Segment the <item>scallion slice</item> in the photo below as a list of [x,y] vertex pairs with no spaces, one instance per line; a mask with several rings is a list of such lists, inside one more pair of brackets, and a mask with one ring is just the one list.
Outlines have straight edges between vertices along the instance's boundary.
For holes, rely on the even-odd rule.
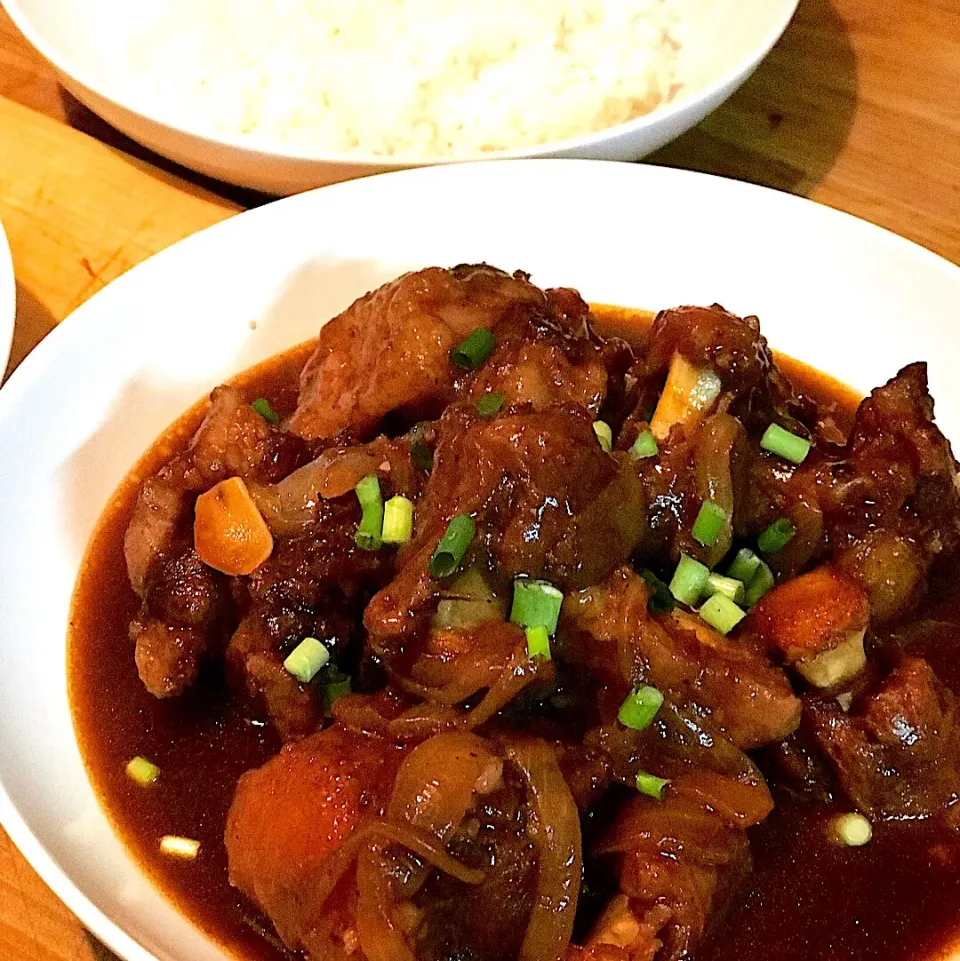
[[541,658],[545,660],[552,660],[549,635],[546,628],[542,626],[534,626],[525,628],[528,656],[531,658]]
[[692,529],[692,537],[703,546],[712,547],[716,542],[727,519],[727,512],[719,505],[709,500],[703,502]]
[[163,854],[185,860],[193,860],[197,857],[201,842],[193,839],[177,836],[167,835],[161,838],[160,847]]
[[668,586],[652,571],[648,569],[641,569],[638,574],[646,583],[650,589],[647,605],[648,611],[655,614],[663,614],[671,612],[676,604]]
[[774,586],[775,580],[771,569],[765,562],[761,561],[756,572],[751,580],[746,586],[744,602],[747,607],[752,607]]
[[481,327],[472,331],[470,335],[452,350],[450,356],[455,364],[465,370],[475,370],[484,362],[493,350],[496,343],[494,335],[489,329]]
[[427,422],[421,422],[416,425],[411,433],[411,460],[415,466],[425,470],[432,469],[435,450],[425,442],[424,438],[427,428],[431,425]]
[[810,441],[788,431],[776,424],[770,424],[764,433],[760,441],[761,447],[796,464],[801,464],[807,456],[812,446]]
[[746,616],[744,611],[728,597],[718,593],[710,597],[699,609],[700,616],[720,634],[726,635]]
[[658,444],[651,431],[647,430],[640,433],[629,450],[631,455],[634,459],[641,459],[656,456],[659,452]]
[[758,555],[748,548],[742,548],[736,554],[727,571],[727,576],[748,585],[762,562]]
[[458,514],[451,519],[445,532],[438,543],[429,562],[429,572],[433,577],[442,578],[450,576],[457,570],[475,534],[475,523],[472,517],[466,514]]
[[695,606],[703,593],[710,571],[706,566],[688,555],[682,554],[669,586],[672,595],[679,601],[690,606]]
[[158,778],[160,774],[160,768],[144,757],[140,756],[136,756],[128,762],[125,770],[128,776],[134,781],[142,787],[146,787],[154,783]]
[[757,542],[760,551],[766,554],[775,553],[783,549],[796,533],[796,526],[786,517],[781,517],[764,530],[758,537]]
[[497,392],[484,394],[476,404],[476,409],[479,415],[484,416],[493,416],[501,410],[505,401],[505,394]]
[[351,679],[349,675],[340,673],[335,667],[328,672],[324,681],[323,694],[326,713],[330,714],[333,704],[341,697],[351,693]]
[[743,602],[745,595],[745,586],[742,581],[713,572],[712,571],[708,578],[704,593],[708,597],[718,594],[725,596],[735,603],[739,604]]
[[378,550],[382,545],[382,531],[384,506],[378,478],[374,473],[366,476],[357,484],[355,491],[362,510],[362,518],[355,535],[356,544],[362,549],[369,551]]
[[258,398],[252,402],[251,407],[261,416],[268,421],[274,424],[279,424],[280,419],[270,403],[264,398]]
[[329,650],[317,639],[310,636],[301,641],[286,658],[283,663],[285,670],[303,684],[308,684],[329,661],[330,657]]
[[384,543],[393,544],[402,544],[410,540],[412,536],[414,505],[411,500],[401,495],[396,495],[385,502],[382,531],[382,539]]
[[612,452],[613,442],[612,429],[606,422],[599,420],[593,423],[593,429],[596,436],[603,451],[608,452]]
[[637,773],[636,782],[636,786],[638,791],[642,794],[657,800],[661,800],[663,796],[663,792],[669,781],[655,776],[643,771]]
[[872,839],[872,826],[865,816],[858,813],[846,813],[833,818],[830,824],[830,829],[836,840],[847,846],[858,847],[866,844]]
[[625,727],[636,730],[644,730],[652,723],[664,700],[663,694],[656,688],[649,686],[642,686],[634,689],[621,705],[618,712],[618,719]]
[[555,633],[564,596],[560,590],[547,581],[528,578],[516,578],[514,582],[513,598],[510,615],[510,621],[524,628],[543,627],[550,636]]

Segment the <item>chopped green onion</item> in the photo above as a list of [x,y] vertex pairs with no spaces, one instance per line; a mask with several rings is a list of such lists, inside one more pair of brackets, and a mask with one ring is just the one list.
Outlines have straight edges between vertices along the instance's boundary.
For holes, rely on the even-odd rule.
[[466,370],[475,370],[484,362],[493,350],[496,344],[495,337],[489,329],[481,327],[476,329],[464,340],[451,351],[450,357],[456,365]]
[[674,598],[667,585],[649,569],[641,569],[638,573],[651,590],[648,597],[647,608],[649,612],[656,614],[670,613],[675,605]]
[[786,517],[781,517],[773,523],[760,534],[757,540],[758,547],[765,554],[775,553],[783,549],[796,533],[796,526]]
[[740,581],[746,585],[752,580],[762,562],[758,555],[748,548],[742,548],[737,553],[727,572],[728,577]]
[[127,763],[126,772],[129,777],[142,787],[146,787],[154,783],[158,779],[161,769],[147,759],[141,756],[136,756]]
[[324,702],[328,716],[335,701],[351,692],[351,679],[349,675],[341,673],[334,667],[328,671],[323,688]]
[[429,562],[429,572],[434,577],[443,578],[451,575],[457,570],[475,534],[475,523],[472,517],[466,514],[458,514],[451,519],[445,532],[438,543]]
[[593,422],[593,429],[602,450],[608,453],[612,451],[613,443],[612,429],[606,422],[600,420]]
[[534,627],[544,627],[550,636],[555,633],[564,596],[562,592],[547,581],[528,578],[516,578],[514,582],[514,590],[510,616],[511,622],[525,628]]
[[186,860],[194,860],[197,856],[200,845],[199,841],[193,839],[177,836],[167,835],[161,838],[160,848],[163,853],[169,856],[180,858]]
[[279,424],[280,418],[272,407],[268,400],[264,398],[258,398],[252,402],[251,406],[261,417],[274,424]]
[[711,626],[722,635],[726,635],[746,616],[744,611],[728,597],[718,593],[710,597],[699,609],[700,616]]
[[670,781],[658,777],[640,770],[637,775],[636,780],[636,786],[638,791],[642,794],[657,800],[662,800],[664,788]]
[[692,529],[692,537],[703,546],[711,547],[715,544],[727,520],[727,512],[719,505],[709,500],[703,502]]
[[424,470],[429,470],[433,467],[434,451],[424,440],[424,435],[430,426],[429,422],[421,422],[416,425],[411,433],[411,460],[414,465]]
[[747,607],[751,607],[755,604],[774,586],[775,580],[771,569],[766,563],[761,561],[755,574],[746,587],[744,602]]
[[835,817],[830,824],[830,828],[833,835],[839,842],[847,846],[858,847],[866,844],[872,839],[872,826],[865,816],[858,813],[848,813]]
[[712,571],[708,578],[704,593],[708,597],[718,594],[725,596],[735,603],[742,603],[745,595],[745,586],[742,581],[713,572]]
[[283,662],[285,670],[303,684],[309,683],[324,666],[329,662],[330,656],[329,651],[317,638],[307,637],[299,643]]
[[506,399],[504,393],[493,392],[484,395],[476,404],[476,411],[482,416],[492,416],[499,412],[502,408]]
[[538,657],[548,660],[552,659],[549,636],[546,628],[542,626],[526,627],[525,633],[526,633],[528,656],[532,658]]
[[707,567],[688,555],[682,554],[679,562],[669,586],[671,593],[677,600],[690,606],[694,606],[699,600],[705,588],[710,572]]
[[760,441],[761,447],[796,464],[802,463],[807,456],[812,445],[810,441],[788,431],[776,424],[771,424],[764,433]]
[[362,510],[362,518],[356,532],[355,539],[358,546],[363,550],[372,551],[378,550],[382,544],[383,511],[384,507],[378,477],[373,473],[363,478],[357,485],[355,490]]
[[401,544],[411,540],[414,509],[413,501],[401,495],[393,496],[385,503],[382,530],[382,539],[384,543],[393,544]]
[[622,704],[618,712],[618,719],[623,726],[636,730],[644,730],[651,724],[664,701],[662,693],[656,688],[649,686],[642,686],[634,689]]
[[629,450],[631,455],[634,459],[641,459],[656,456],[659,452],[658,444],[651,431],[647,430],[640,433]]

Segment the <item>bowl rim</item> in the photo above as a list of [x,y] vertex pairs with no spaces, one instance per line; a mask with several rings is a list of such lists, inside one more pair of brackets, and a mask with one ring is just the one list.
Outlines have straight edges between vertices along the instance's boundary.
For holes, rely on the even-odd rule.
[[15,326],[16,310],[16,282],[10,247],[2,222],[0,222],[0,380],[9,362]]
[[764,37],[748,56],[706,84],[661,105],[640,117],[591,133],[514,149],[467,153],[457,156],[351,153],[318,153],[270,142],[262,143],[231,134],[215,134],[173,116],[161,107],[158,111],[147,105],[141,106],[134,85],[130,87],[132,94],[119,97],[107,91],[104,85],[91,79],[84,70],[78,70],[53,42],[35,26],[17,0],[0,0],[0,4],[29,43],[60,73],[70,78],[102,100],[171,131],[189,136],[207,146],[229,147],[252,159],[270,157],[292,162],[327,164],[344,164],[381,171],[386,167],[440,165],[500,159],[528,159],[563,153],[570,156],[595,148],[610,140],[630,136],[668,123],[699,103],[725,97],[752,73],[781,37],[796,13],[801,0],[778,0],[783,6],[781,14]]

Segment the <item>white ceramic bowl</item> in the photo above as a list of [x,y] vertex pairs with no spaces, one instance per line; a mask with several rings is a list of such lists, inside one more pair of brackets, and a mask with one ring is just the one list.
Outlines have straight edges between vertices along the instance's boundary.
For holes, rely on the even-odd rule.
[[12,260],[8,243],[1,223],[0,226],[0,379],[8,363],[14,329],[16,304],[16,291]]
[[[321,323],[368,290],[410,268],[486,260],[507,269],[525,268],[539,285],[576,285],[589,300],[650,308],[718,301],[737,313],[757,312],[772,344],[866,391],[915,359],[928,359],[939,421],[950,437],[960,439],[960,269],[900,238],[823,206],[742,183],[658,167],[569,161],[522,161],[410,171],[339,185],[246,212],[170,248],[124,275],[81,307],[34,350],[0,394],[0,821],[43,878],[92,931],[128,961],[223,961],[224,953],[184,918],[150,885],[112,831],[85,775],[71,723],[64,666],[69,603],[82,555],[96,520],[121,478],[165,426],[216,383],[279,351],[314,335]],[[375,231],[357,211],[390,209]]]
[[[126,0],[2,0],[3,6],[31,44],[55,67],[63,83],[76,97],[122,131],[157,152],[215,178],[277,194],[288,194],[338,181],[404,167],[451,162],[442,158],[395,161],[373,156],[301,154],[277,144],[253,147],[249,140],[224,136],[193,126],[190,117],[171,115],[143,102],[127,72],[124,57],[119,55],[133,32],[170,0],[134,4]],[[693,64],[688,92],[648,115],[598,133],[521,150],[461,159],[532,157],[568,157],[636,161],[696,125],[744,82],[782,34],[797,7],[798,0],[687,0],[696,12],[696,32],[686,50]]]

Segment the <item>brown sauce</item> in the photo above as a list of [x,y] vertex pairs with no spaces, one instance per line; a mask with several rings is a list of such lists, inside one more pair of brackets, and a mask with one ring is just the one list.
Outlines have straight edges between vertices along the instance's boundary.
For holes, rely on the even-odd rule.
[[[263,763],[280,747],[273,733],[234,711],[220,677],[211,669],[188,696],[163,702],[152,697],[139,682],[127,630],[138,603],[128,583],[122,543],[141,479],[156,471],[199,425],[206,404],[198,403],[159,439],[117,490],[90,543],[75,594],[68,648],[68,674],[75,729],[91,780],[118,833],[162,891],[213,939],[246,961],[274,961],[290,957],[274,936],[269,922],[228,884],[223,829],[237,779],[245,770]],[[960,928],[960,843],[922,824],[880,824],[866,848],[842,849],[827,842],[825,812],[778,795],[776,812],[752,834],[755,872],[712,941],[697,952],[697,961],[811,961],[828,957],[837,961],[897,958],[914,961],[936,957]],[[241,374],[234,382],[251,398],[265,396],[283,417],[295,407],[298,373],[313,346],[306,343]],[[944,629],[960,632],[960,597],[951,578],[932,591],[927,614],[942,626],[913,639],[947,683],[960,692],[960,667],[937,646]],[[778,357],[779,364],[798,387],[822,405],[834,405],[837,425],[848,428],[859,397],[839,382],[789,358]],[[650,314],[598,306],[599,328],[642,345]],[[190,863],[162,856],[158,844],[165,833],[187,836],[201,841],[200,856]],[[125,766],[134,755],[146,755],[162,769],[159,781],[145,790],[126,777]]]

